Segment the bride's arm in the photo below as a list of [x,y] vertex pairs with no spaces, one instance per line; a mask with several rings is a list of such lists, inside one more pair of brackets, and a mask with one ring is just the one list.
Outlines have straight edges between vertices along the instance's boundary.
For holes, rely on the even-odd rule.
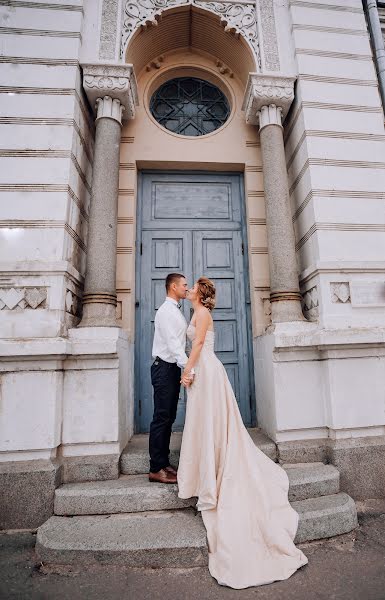
[[190,376],[190,372],[197,362],[205,340],[206,334],[210,324],[210,315],[209,310],[205,308],[201,308],[196,315],[196,328],[195,337],[193,341],[192,346],[191,352],[186,365],[183,372],[183,378]]

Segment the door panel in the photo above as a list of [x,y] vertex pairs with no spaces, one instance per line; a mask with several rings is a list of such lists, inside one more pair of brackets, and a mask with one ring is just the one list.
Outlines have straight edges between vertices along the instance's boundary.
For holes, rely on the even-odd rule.
[[192,184],[187,188],[185,183],[158,183],[154,186],[152,210],[153,218],[158,219],[189,219],[232,220],[231,207],[231,198],[227,184],[216,183],[209,185],[206,183]]
[[[150,377],[150,371],[152,360],[152,346],[154,331],[154,322],[156,311],[165,300],[165,280],[168,273],[173,272],[180,272],[185,274],[188,279],[192,279],[191,232],[159,231],[150,230],[142,232],[141,279],[141,294],[139,305],[138,319],[140,319],[140,327],[137,331],[136,343],[139,351],[139,361],[137,361],[136,376],[139,374],[140,385],[136,385],[137,421],[140,431],[148,431],[153,411],[153,392]],[[184,388],[182,387],[175,427],[179,428],[183,426],[186,396]],[[186,319],[189,319],[189,307],[184,307]]]
[[[147,173],[141,175],[138,224],[138,247],[142,247],[142,254],[137,255],[137,300],[139,304],[136,317],[136,426],[139,431],[148,432],[153,410],[152,388],[150,379],[151,355],[155,314],[165,297],[165,278],[169,272],[181,272],[186,276],[189,286],[201,275],[207,276],[214,281],[217,291],[217,303],[213,315],[215,323],[215,350],[219,359],[223,362],[234,390],[245,423],[250,425],[250,395],[249,362],[252,358],[248,352],[246,296],[248,281],[244,271],[244,257],[242,253],[242,231],[240,183],[240,176],[235,174]],[[182,387],[174,429],[182,429],[184,421],[186,393]],[[191,320],[191,304],[184,300],[182,309],[187,320]]]
[[213,313],[214,325],[216,333],[215,350],[218,357],[224,365],[232,383],[237,400],[244,419],[250,422],[250,402],[249,377],[239,377],[239,373],[243,374],[248,372],[247,334],[245,312],[245,287],[243,273],[242,239],[241,231],[228,231],[224,232],[214,231],[200,231],[193,233],[194,256],[193,267],[195,280],[202,274],[214,281],[217,291],[218,302]]
[[206,223],[206,229],[228,229],[241,228],[242,221],[241,216],[239,185],[239,176],[222,174],[156,173],[142,175],[141,195],[142,199],[141,208],[141,225],[143,229],[163,229],[194,230],[204,228]]

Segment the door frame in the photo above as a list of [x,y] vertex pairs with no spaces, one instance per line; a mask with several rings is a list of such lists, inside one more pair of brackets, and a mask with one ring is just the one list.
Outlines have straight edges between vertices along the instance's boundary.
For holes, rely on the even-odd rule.
[[238,175],[240,198],[241,224],[241,232],[243,243],[244,272],[246,273],[245,291],[246,307],[246,325],[249,363],[250,406],[251,426],[256,427],[256,405],[255,382],[253,351],[252,320],[249,261],[246,203],[244,179],[244,171],[224,171],[183,169],[140,169],[137,175],[136,214],[135,266],[135,302],[134,325],[135,335],[134,342],[135,346],[134,353],[134,432],[139,434],[139,396],[140,378],[136,376],[140,358],[140,344],[139,325],[141,321],[141,306],[140,302],[141,294],[141,263],[142,228],[143,210],[143,175],[167,174],[171,175],[185,173],[196,175],[214,174],[223,175]]

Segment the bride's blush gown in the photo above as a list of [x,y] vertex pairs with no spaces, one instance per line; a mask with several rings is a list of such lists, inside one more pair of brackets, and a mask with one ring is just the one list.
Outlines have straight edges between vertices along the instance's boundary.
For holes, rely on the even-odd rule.
[[[214,331],[208,330],[200,356],[195,368],[196,373],[194,382],[187,392],[187,405],[178,472],[179,498],[197,497],[197,508],[201,512],[207,535],[209,554],[209,571],[219,584],[238,589],[265,584],[289,578],[299,567],[308,563],[308,559],[301,550],[293,544],[298,525],[298,514],[290,505],[288,499],[289,480],[285,470],[269,458],[255,445],[243,423],[232,387],[224,367],[214,352]],[[194,339],[195,327],[190,324],[187,333],[190,340]]]

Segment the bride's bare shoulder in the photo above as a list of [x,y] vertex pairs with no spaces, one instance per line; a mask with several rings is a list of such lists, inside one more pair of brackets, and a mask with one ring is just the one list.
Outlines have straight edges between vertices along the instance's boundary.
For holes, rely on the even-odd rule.
[[202,305],[197,308],[195,312],[197,318],[200,319],[207,319],[211,317],[211,316],[210,312],[208,308]]
[[201,306],[200,307],[196,309],[196,323],[202,324],[202,326],[206,326],[206,324],[208,328],[212,328],[213,326],[213,321],[212,317],[211,312],[207,307]]

